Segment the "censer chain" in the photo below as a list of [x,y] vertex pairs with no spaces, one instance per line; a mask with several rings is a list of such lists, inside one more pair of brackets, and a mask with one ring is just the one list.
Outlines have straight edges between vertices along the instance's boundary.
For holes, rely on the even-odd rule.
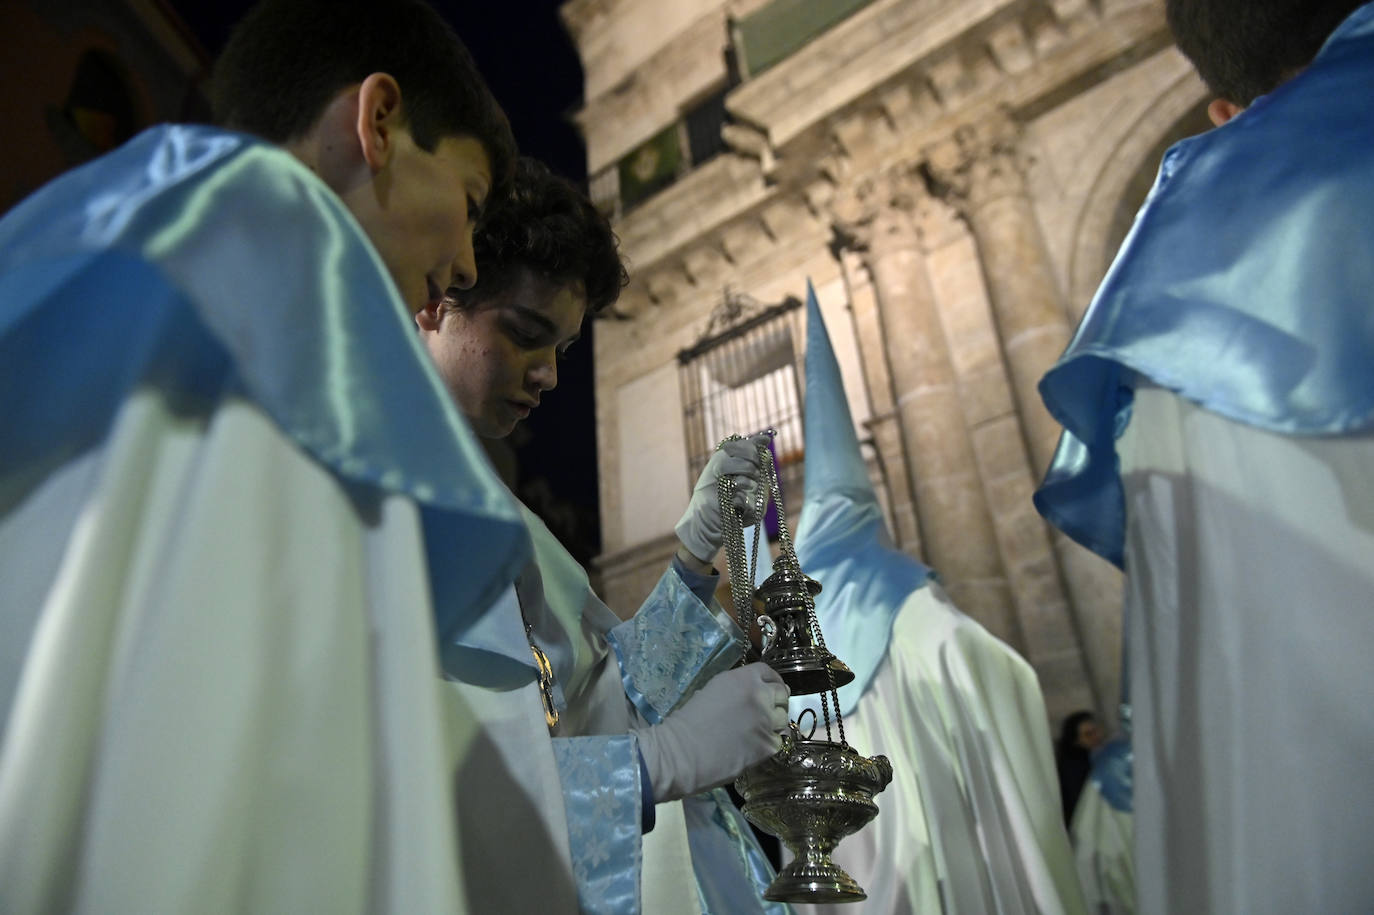
[[[732,499],[737,489],[733,479],[723,476],[717,481],[718,499],[722,517],[723,535],[735,614],[746,640],[756,622],[752,598],[764,511],[771,498],[778,513],[780,550],[786,562],[799,569],[800,565],[786,520],[775,463],[770,449],[762,444],[758,448],[760,463],[764,469],[765,479],[756,496],[753,515],[755,520],[752,555],[746,556],[743,538],[743,520]],[[848,747],[833,671],[826,665],[826,676],[829,688],[820,694],[827,741],[832,743],[830,700],[834,700],[834,721],[839,733],[841,745]],[[828,652],[815,608],[814,599],[807,590],[803,589],[808,624],[819,647]],[[722,440],[717,449],[727,441],[742,440],[745,436],[733,435]],[[770,440],[777,433],[772,429],[767,429]],[[745,583],[745,587],[736,587],[739,582]]]
[[[761,448],[761,461],[766,468],[768,487],[774,498],[778,514],[780,544],[782,553],[795,568],[800,569],[800,565],[786,520],[775,463],[770,450]],[[827,741],[833,743],[829,699],[834,699],[834,720],[843,746],[848,746],[833,673],[827,663],[825,671],[829,688],[820,694]],[[803,596],[808,622],[817,645],[824,651],[828,652],[815,608],[814,599],[808,590],[803,587]]]
[[[722,518],[723,538],[731,584],[732,601],[737,621],[744,636],[742,655],[747,654],[749,634],[757,622],[753,607],[754,578],[756,574],[762,516],[770,493],[765,487],[760,487],[755,499],[754,514],[755,519],[752,555],[746,555],[743,534],[743,518],[734,503],[734,495],[739,489],[731,478],[722,475],[717,482],[718,502]],[[744,436],[732,435],[718,443],[717,451],[728,441],[743,440]]]

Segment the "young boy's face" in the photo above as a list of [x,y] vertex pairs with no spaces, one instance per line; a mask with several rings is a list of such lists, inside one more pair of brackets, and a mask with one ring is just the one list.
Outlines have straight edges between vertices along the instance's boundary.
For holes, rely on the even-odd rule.
[[557,386],[557,360],[578,337],[587,302],[579,284],[559,285],[522,269],[505,291],[462,309],[447,301],[438,309],[427,308],[417,316],[423,339],[449,391],[478,434],[487,438],[505,438],[539,403],[542,393]]
[[432,154],[417,146],[407,130],[402,129],[394,134],[395,147],[385,166],[374,174],[368,194],[351,199],[349,206],[376,247],[412,313],[439,302],[445,289],[452,284],[466,289],[477,279],[472,246],[472,231],[480,209],[485,202],[492,183],[490,164],[483,144],[471,137],[447,137],[440,141]]

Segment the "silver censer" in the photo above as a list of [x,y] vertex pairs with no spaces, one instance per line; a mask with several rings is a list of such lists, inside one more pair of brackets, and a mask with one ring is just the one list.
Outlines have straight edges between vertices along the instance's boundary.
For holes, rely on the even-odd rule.
[[[855,902],[867,898],[864,889],[829,857],[840,841],[869,823],[879,812],[872,798],[890,783],[893,769],[885,756],[864,757],[847,744],[835,689],[853,680],[853,672],[826,648],[813,603],[822,586],[801,571],[787,526],[771,450],[765,446],[758,449],[764,480],[752,506],[755,523],[751,556],[746,554],[741,513],[733,480],[722,476],[718,488],[735,615],[743,632],[750,633],[756,623],[762,635],[761,659],[778,671],[794,695],[820,694],[826,739],[814,739],[820,723],[814,720],[804,737],[798,722],[791,722],[779,753],[740,774],[734,785],[744,799],[743,812],[752,823],[783,841],[795,858],[777,875],[763,895],[768,900],[799,903]],[[774,574],[753,590],[764,510],[771,498],[778,510],[780,551]],[[763,613],[756,613],[755,595],[763,604]]]

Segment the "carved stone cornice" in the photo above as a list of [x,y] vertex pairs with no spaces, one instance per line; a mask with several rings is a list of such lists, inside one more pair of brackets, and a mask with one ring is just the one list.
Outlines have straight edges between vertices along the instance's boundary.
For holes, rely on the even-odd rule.
[[926,192],[920,199],[913,212],[912,218],[924,250],[928,252],[941,248],[965,234],[967,230],[961,213],[944,198]]
[[638,60],[644,37],[616,22],[617,17],[643,17],[659,0],[615,0],[615,8],[598,14],[580,31],[574,32],[584,66],[584,107],[573,115],[586,140],[589,174],[601,171],[680,118],[685,103],[712,91],[726,81],[728,74],[723,52],[727,33],[723,10],[712,11],[673,34],[669,40]]
[[676,298],[677,291],[685,284],[686,279],[680,266],[674,264],[656,269],[648,274],[644,281],[648,294],[649,301],[656,305],[666,304]]
[[929,195],[920,172],[915,166],[908,164],[863,179],[839,190],[829,202],[828,211],[840,247],[866,252],[898,245],[916,244],[918,240],[912,218]]
[[[801,195],[811,220],[829,221],[829,187],[839,189],[874,171],[927,157],[935,144],[985,112],[1004,105],[1027,123],[1085,74],[1109,75],[1127,62],[1168,44],[1168,31],[1157,3],[1137,0],[970,0],[938,6],[901,2],[873,3],[827,35],[827,41],[808,47],[733,91],[727,103],[741,131],[728,131],[729,152],[704,163],[646,203],[618,218],[616,225],[624,249],[640,271],[682,254],[705,235],[743,219],[752,219],[778,195]],[[968,87],[957,99],[936,93],[931,69],[956,61],[978,72],[950,83]],[[606,120],[607,137],[643,133],[629,126],[629,112],[585,111],[578,119]],[[672,82],[654,79],[626,93],[625,104],[637,106]],[[855,43],[853,60],[866,62],[863,67],[835,70],[836,44]],[[821,102],[831,89],[848,100],[834,108]],[[589,135],[589,146],[603,147]],[[605,164],[599,152],[590,159]]]
[[687,252],[683,258],[683,266],[688,282],[697,287],[716,285],[719,278],[731,266],[723,250],[719,247],[707,244],[697,246]]
[[829,204],[835,199],[837,187],[836,183],[825,178],[820,178],[803,189],[803,194],[808,210],[813,218],[823,220],[827,218]]
[[[901,2],[875,3],[866,7],[828,31],[823,42],[816,42],[742,85],[726,102],[731,114],[765,129],[778,152],[804,132],[825,124],[871,91],[883,92],[907,70],[961,43],[969,35],[1036,4],[1036,0],[963,0],[941,5]],[[862,61],[837,80],[835,60]]]
[[943,199],[967,216],[989,201],[1012,195],[1025,195],[1025,163],[1020,142],[1020,126],[1005,109],[998,109],[993,115],[958,126],[951,136],[927,148],[928,167]]
[[758,161],[764,175],[770,174],[775,168],[776,158],[766,133],[756,127],[742,123],[727,123],[721,126],[721,136],[724,143],[738,153]]

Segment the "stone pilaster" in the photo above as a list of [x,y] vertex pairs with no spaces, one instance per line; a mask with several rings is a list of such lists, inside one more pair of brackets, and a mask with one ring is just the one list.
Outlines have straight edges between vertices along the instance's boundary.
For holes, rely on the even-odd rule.
[[[1007,367],[1021,431],[1028,447],[1032,489],[1050,463],[1061,429],[1040,400],[1037,384],[1070,342],[1071,327],[1024,180],[1017,126],[1001,112],[958,129],[953,137],[929,149],[928,165],[946,199],[964,218],[973,234]],[[1056,531],[1047,534],[1071,601],[1073,626],[1097,696],[1109,717],[1114,708],[1119,667],[1121,585],[1119,573]],[[1029,505],[1030,487],[1014,496]]]
[[893,534],[899,547],[913,556],[922,557],[922,549],[900,426],[896,410],[883,339],[881,318],[871,280],[857,252],[842,249],[839,253],[848,298],[850,302],[872,415],[867,424],[883,469],[895,528]]
[[850,226],[872,278],[881,317],[882,333],[926,558],[939,572],[957,605],[1001,639],[1021,650],[1024,645],[978,472],[943,331],[930,288],[920,242],[909,211],[923,188],[911,181],[883,179],[866,185],[859,193],[860,213]]
[[945,201],[925,195],[913,214],[925,254],[932,293],[946,338],[978,472],[992,519],[1002,561],[1010,582],[1027,658],[1037,671],[1052,719],[1082,708],[1104,706],[1094,691],[1047,530],[1032,504],[1033,479],[972,240],[963,221]]
[[1071,330],[1023,176],[1016,125],[1005,114],[999,113],[958,129],[952,137],[929,150],[929,169],[945,191],[945,199],[963,215],[974,234],[1035,475],[1042,475],[1052,456],[1061,430],[1040,400],[1036,384],[1066,348]]

